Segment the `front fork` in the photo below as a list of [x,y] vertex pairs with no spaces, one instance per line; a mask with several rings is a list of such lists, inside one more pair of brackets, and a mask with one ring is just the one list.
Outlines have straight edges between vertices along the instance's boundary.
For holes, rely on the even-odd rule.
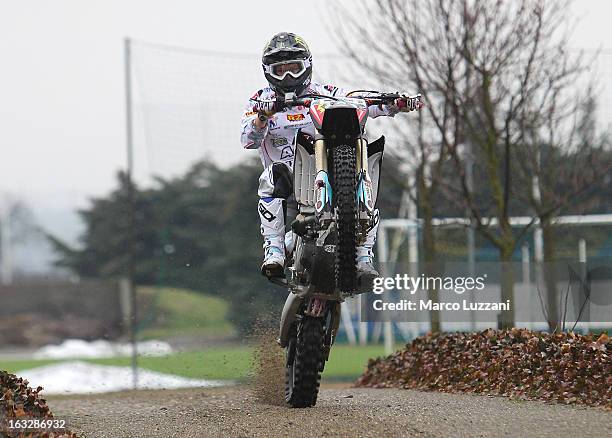
[[[365,138],[361,137],[356,140],[356,155],[357,159],[356,166],[357,182],[356,193],[358,209],[358,243],[361,244],[366,240],[367,231],[371,226],[373,219],[374,203],[372,189],[372,183],[368,168],[368,144]],[[326,228],[332,220],[332,203],[333,195],[331,185],[329,179],[328,152],[324,138],[318,138],[314,144],[316,172],[316,176],[314,185],[315,195],[315,208],[320,224]]]
[[331,219],[332,205],[332,189],[329,181],[327,147],[323,138],[317,138],[314,143],[316,176],[314,184],[315,196],[315,210],[320,223],[323,223]]
[[363,244],[366,239],[368,230],[373,226],[374,217],[374,203],[371,177],[369,173],[368,158],[368,144],[365,138],[361,137],[357,139],[357,189],[356,191],[358,211],[358,243]]

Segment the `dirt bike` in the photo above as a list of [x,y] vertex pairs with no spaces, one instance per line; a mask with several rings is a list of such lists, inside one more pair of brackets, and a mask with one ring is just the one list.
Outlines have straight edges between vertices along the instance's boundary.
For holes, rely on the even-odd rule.
[[369,145],[365,135],[368,106],[390,104],[401,98],[415,109],[421,106],[421,95],[411,97],[394,93],[383,93],[359,90],[346,97],[335,97],[313,94],[297,97],[290,93],[269,102],[276,112],[294,106],[307,107],[317,132],[312,140],[298,131],[295,138],[295,157],[293,165],[294,218],[286,242],[291,251],[285,267],[285,278],[268,277],[271,281],[290,290],[281,315],[279,343],[286,351],[285,400],[291,407],[310,407],[316,404],[321,374],[327,361],[339,327],[342,303],[348,296],[371,291],[373,278],[357,278],[356,247],[364,242],[368,231],[375,223],[374,211],[378,188],[379,178],[384,148],[384,136]]

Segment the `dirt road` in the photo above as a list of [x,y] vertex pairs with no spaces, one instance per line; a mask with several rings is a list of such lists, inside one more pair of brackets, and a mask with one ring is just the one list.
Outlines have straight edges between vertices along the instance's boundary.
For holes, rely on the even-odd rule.
[[146,437],[309,436],[417,436],[421,437],[460,436],[566,436],[597,437],[609,436],[612,425],[612,413],[600,409],[546,404],[538,402],[514,401],[503,398],[400,390],[386,390],[335,386],[323,388],[316,407],[298,410],[257,401],[252,392],[243,387],[190,390],[144,391],[92,396],[50,397],[50,404],[57,418],[65,418],[70,428],[86,437]]

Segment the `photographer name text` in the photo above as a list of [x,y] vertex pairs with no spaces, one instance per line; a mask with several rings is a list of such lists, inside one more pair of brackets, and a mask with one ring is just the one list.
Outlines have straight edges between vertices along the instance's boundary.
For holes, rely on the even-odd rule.
[[462,302],[439,302],[431,300],[427,300],[423,299],[414,301],[405,299],[395,302],[386,302],[380,298],[372,302],[372,306],[375,311],[427,311],[431,310],[464,311],[497,311],[510,310],[511,307],[510,300],[503,302],[470,302],[466,300],[462,300]]

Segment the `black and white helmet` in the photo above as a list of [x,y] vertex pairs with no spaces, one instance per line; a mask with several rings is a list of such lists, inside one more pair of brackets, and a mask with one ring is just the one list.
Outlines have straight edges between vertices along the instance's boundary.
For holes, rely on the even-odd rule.
[[292,33],[282,32],[273,36],[269,42],[264,47],[262,58],[262,63],[264,74],[272,89],[279,93],[292,93],[300,94],[310,84],[312,73],[312,57],[309,49],[305,41],[300,37]]

